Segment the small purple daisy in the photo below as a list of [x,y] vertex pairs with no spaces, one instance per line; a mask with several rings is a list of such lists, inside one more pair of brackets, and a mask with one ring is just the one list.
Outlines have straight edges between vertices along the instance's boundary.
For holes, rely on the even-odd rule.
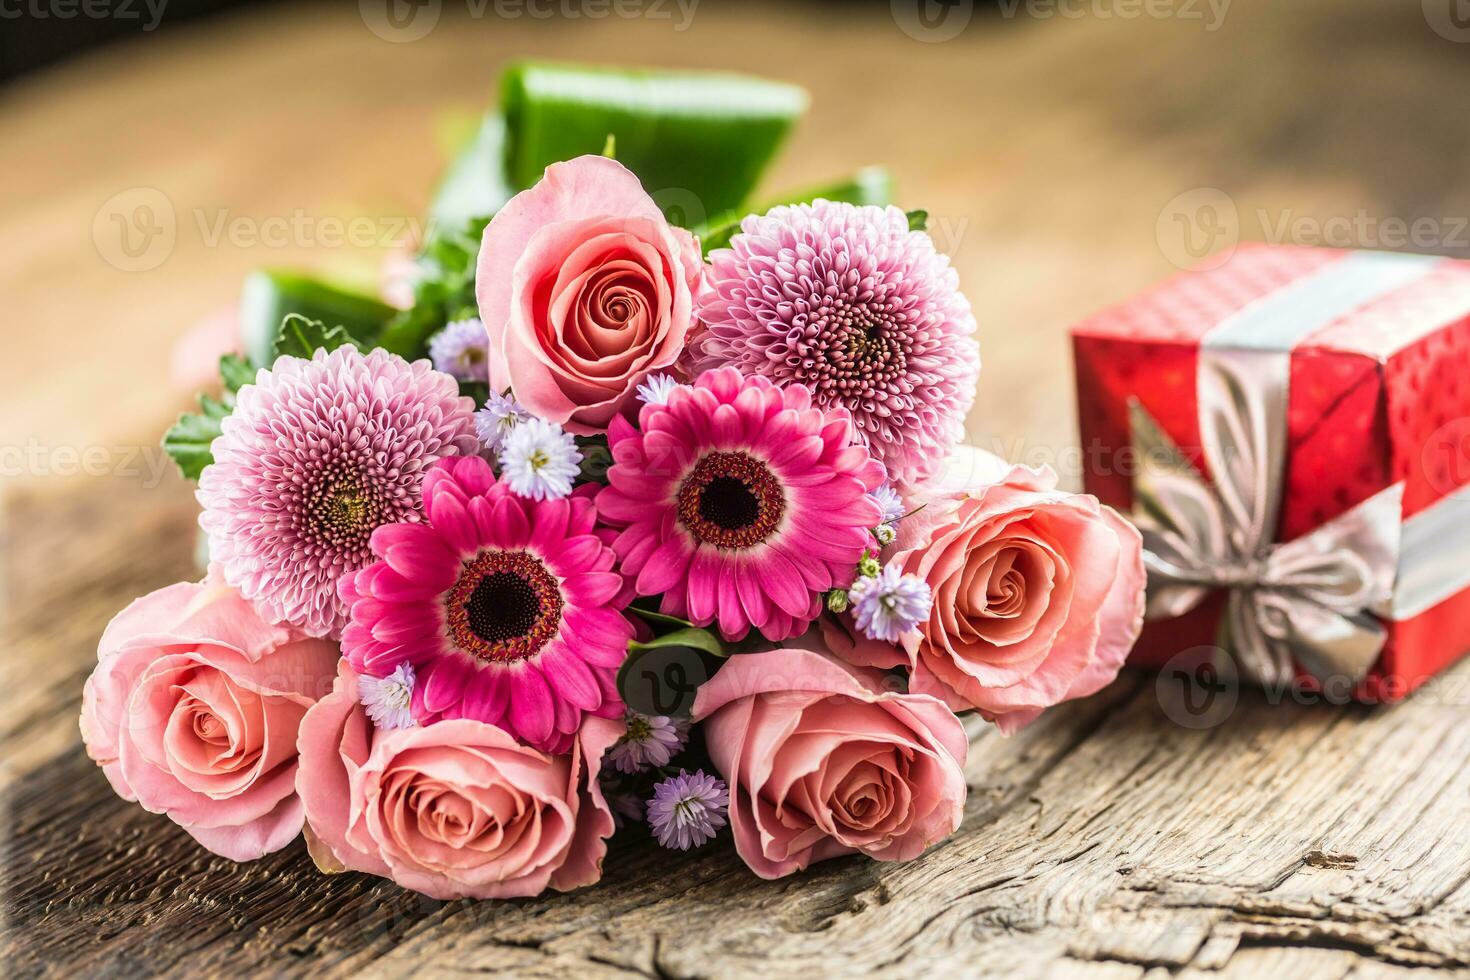
[[513,399],[504,395],[492,392],[488,397],[484,406],[473,415],[478,438],[484,448],[493,452],[499,452],[507,435],[520,423],[530,420],[532,416]]
[[630,711],[626,718],[626,731],[607,753],[610,761],[619,772],[633,773],[647,766],[664,767],[684,746],[687,740],[687,724],[665,716],[648,716]]
[[875,575],[860,577],[850,589],[849,596],[857,627],[868,638],[890,643],[897,642],[902,635],[916,628],[929,617],[932,606],[932,593],[928,584],[914,575],[902,573],[897,565],[891,563]]
[[402,663],[387,677],[376,677],[364,674],[359,676],[358,683],[359,698],[369,718],[381,729],[392,729],[413,727],[416,723],[411,712],[412,697],[416,681],[414,669],[410,663]]
[[652,831],[661,845],[671,849],[688,850],[702,845],[715,837],[719,829],[725,826],[729,795],[725,782],[702,771],[691,773],[681,769],[678,775],[664,780],[655,786],[653,798],[648,802],[646,815]]
[[463,382],[488,382],[488,335],[485,325],[477,317],[464,320],[451,321],[430,339],[429,354],[436,370],[446,373]]

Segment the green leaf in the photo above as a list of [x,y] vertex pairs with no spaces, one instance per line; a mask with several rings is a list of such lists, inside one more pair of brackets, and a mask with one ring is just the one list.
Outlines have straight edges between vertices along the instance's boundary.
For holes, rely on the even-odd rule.
[[910,231],[927,231],[929,216],[927,210],[919,209],[906,212]]
[[709,216],[741,207],[809,101],[806,92],[797,86],[728,73],[620,69],[528,62],[511,67],[502,78],[501,109],[506,121],[506,174],[511,186],[526,187],[538,181],[548,164],[602,151],[610,133],[615,136],[619,161],[635,173],[672,221],[687,227],[704,223]]
[[655,638],[646,642],[633,641],[629,642],[629,652],[672,648],[693,649],[721,659],[729,653],[723,643],[710,631],[690,626]]
[[634,614],[648,622],[657,624],[672,625],[684,628],[693,628],[693,624],[687,620],[635,605],[630,605],[626,611]]
[[319,348],[331,352],[347,344],[362,350],[370,349],[357,340],[341,325],[326,326],[323,322],[292,313],[283,318],[273,348],[273,358],[287,355],[310,359]]
[[230,407],[215,399],[200,395],[200,413],[183,414],[165,434],[162,441],[162,448],[175,461],[184,477],[191,480],[197,480],[203,469],[212,462],[211,444],[221,433],[220,421],[230,413]]
[[231,353],[221,357],[219,365],[222,382],[224,390],[231,395],[235,394],[243,385],[253,383],[256,377],[257,369],[250,365],[248,361],[236,354]]
[[377,299],[295,273],[276,270],[260,270],[248,276],[242,293],[240,309],[240,332],[245,355],[254,367],[268,367],[273,360],[274,346],[284,318],[292,313],[308,319],[341,326],[364,345],[373,346],[388,321],[397,311]]
[[739,229],[740,221],[749,213],[763,214],[775,206],[808,203],[820,199],[844,203],[885,206],[891,203],[893,191],[892,178],[882,167],[866,167],[844,180],[778,196],[747,211],[725,211],[702,226],[692,229],[700,241],[703,252],[707,255],[711,250],[728,246],[730,239]]
[[614,133],[608,133],[601,155],[606,158],[616,160],[616,138]]

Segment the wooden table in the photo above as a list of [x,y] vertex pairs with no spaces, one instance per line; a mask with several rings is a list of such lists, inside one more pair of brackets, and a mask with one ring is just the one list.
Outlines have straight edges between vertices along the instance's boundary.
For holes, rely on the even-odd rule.
[[[724,840],[680,861],[639,839],[615,846],[604,883],[582,893],[524,901],[438,904],[361,875],[318,876],[300,845],[244,868],[206,854],[171,823],[118,800],[83,753],[75,727],[80,692],[103,623],[136,594],[193,575],[191,494],[150,447],[184,397],[170,383],[169,348],[190,321],[231,300],[245,270],[270,263],[370,277],[394,236],[336,248],[317,230],[251,243],[275,219],[419,214],[439,163],[439,115],[480,108],[502,63],[515,54],[746,69],[809,85],[815,107],[773,174],[772,187],[805,185],[870,161],[893,166],[905,205],[927,207],[978,311],[987,363],[970,437],[1020,460],[1053,460],[1076,483],[1065,325],[1173,270],[1188,231],[1208,233],[1199,205],[1227,197],[1225,236],[1310,238],[1335,228],[1359,245],[1391,245],[1392,222],[1427,218],[1431,250],[1468,255],[1470,129],[1462,106],[1470,48],[1413,3],[1235,0],[1215,30],[1204,4],[1167,18],[1103,16],[1136,6],[1090,2],[1079,19],[978,11],[958,37],[936,44],[910,38],[885,9],[738,7],[705,0],[685,31],[672,19],[467,18],[455,3],[425,39],[391,44],[367,30],[354,7],[266,10],[139,38],[0,92],[0,325],[0,448],[5,452],[3,610],[0,626],[0,778],[7,819],[0,883],[0,957],[23,974],[478,972],[530,975],[928,974],[1294,976],[1392,975],[1413,966],[1470,971],[1470,667],[1392,710],[1272,703],[1247,691],[1223,723],[1196,729],[1170,682],[1131,673],[1099,697],[1062,708],[1011,740],[977,730],[968,771],[971,798],[962,831],[909,865],[838,859],[777,883],[751,877]],[[162,192],[176,216],[175,244],[155,267],[128,273],[106,234],[110,201],[140,188]]]

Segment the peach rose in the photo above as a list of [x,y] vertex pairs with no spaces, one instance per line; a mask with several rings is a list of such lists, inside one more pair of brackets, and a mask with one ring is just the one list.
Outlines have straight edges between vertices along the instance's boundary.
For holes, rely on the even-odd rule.
[[697,243],[687,232],[670,226],[635,176],[618,162],[599,156],[585,156],[549,166],[540,182],[512,198],[485,228],[476,274],[478,308],[488,331],[491,351],[490,382],[497,391],[511,388],[516,399],[534,414],[583,435],[605,431],[613,416],[624,411],[644,377],[671,367],[682,352],[692,319],[693,297],[704,268]]
[[1048,706],[1097,692],[1115,679],[1142,626],[1145,576],[1139,532],[1092,496],[1058,492],[1053,471],[998,465],[995,456],[965,447],[938,483],[915,496],[922,509],[900,523],[898,539],[888,560],[928,582],[935,598],[930,618],[903,641],[912,663],[911,690],[938,696],[956,710],[974,707],[1009,734],[1033,720]]
[[285,846],[301,832],[304,810],[295,790],[297,729],[309,706],[328,689],[339,654],[336,645],[266,623],[240,595],[218,581],[170,585],[133,602],[108,625],[99,645],[99,663],[86,683],[80,725],[88,755],[101,766],[118,794],[176,822],[210,851],[236,861],[253,860]]
[[967,791],[962,768],[969,746],[961,723],[942,702],[926,696],[883,691],[879,674],[849,666],[822,653],[790,646],[769,652],[733,655],[697,693],[693,717],[702,722],[711,758],[730,786],[729,819],[738,853],[754,872],[764,878],[780,878],[822,860],[859,851],[878,860],[907,861],[957,829]]
[[439,899],[536,896],[549,886],[563,892],[598,881],[614,821],[597,782],[602,756],[623,731],[619,722],[588,716],[569,755],[549,755],[520,744],[498,727],[471,720],[448,720],[421,727],[377,730],[356,697],[358,675],[343,661],[332,693],[315,705],[301,726],[298,790],[305,802],[308,824],[317,839],[344,868],[388,877],[403,886]]

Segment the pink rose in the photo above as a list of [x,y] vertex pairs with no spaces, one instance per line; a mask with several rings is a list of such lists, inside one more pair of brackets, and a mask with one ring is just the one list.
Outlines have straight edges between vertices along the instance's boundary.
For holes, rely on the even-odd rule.
[[1057,491],[1053,471],[999,466],[994,456],[964,447],[941,481],[913,500],[924,508],[903,521],[890,560],[929,583],[935,600],[929,619],[903,642],[912,660],[911,690],[936,695],[957,710],[974,707],[1008,733],[1018,730],[1051,705],[1097,692],[1115,679],[1142,626],[1145,578],[1139,533],[1111,509],[1100,505],[1094,497]]
[[172,585],[133,602],[109,624],[99,644],[99,663],[86,683],[80,725],[88,755],[100,764],[117,793],[175,821],[210,851],[236,861],[253,860],[285,846],[301,832],[304,810],[295,790],[297,729],[309,706],[328,688],[339,654],[336,645],[266,623],[240,595],[218,581]]
[[634,175],[617,162],[596,155],[550,165],[539,183],[511,199],[485,228],[476,274],[479,311],[488,331],[491,351],[490,380],[494,390],[512,389],[516,399],[532,413],[582,435],[605,431],[611,418],[624,411],[645,376],[672,367],[682,352],[692,319],[693,297],[704,268],[697,243],[687,232],[670,226]]
[[344,868],[391,878],[403,886],[439,899],[535,896],[549,886],[563,892],[598,881],[614,821],[597,782],[603,754],[623,732],[619,722],[587,716],[569,755],[550,755],[520,744],[498,727],[474,720],[448,720],[421,727],[377,730],[356,697],[358,676],[344,660],[332,692],[314,706],[301,726],[298,790],[304,800],[310,830]]
[[738,854],[762,878],[780,878],[822,860],[859,851],[878,860],[907,861],[957,829],[967,791],[962,768],[969,744],[960,721],[940,701],[926,696],[883,691],[876,672],[858,670],[818,652],[790,647],[767,652],[732,655],[696,696],[694,719],[702,721],[710,756],[730,787],[729,817]]

